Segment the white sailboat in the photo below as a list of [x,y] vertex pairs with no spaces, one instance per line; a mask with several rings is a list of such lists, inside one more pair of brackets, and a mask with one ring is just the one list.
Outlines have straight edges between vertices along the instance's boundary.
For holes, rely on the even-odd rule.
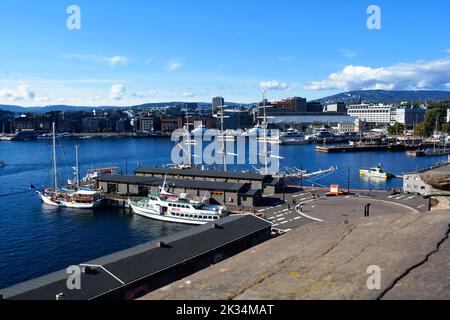
[[[53,123],[53,188],[48,188],[41,191],[36,191],[36,192],[44,204],[59,207],[65,207],[79,209],[92,209],[102,204],[103,196],[96,191],[88,190],[66,190],[58,187],[57,176],[56,144],[56,134],[55,123]],[[79,179],[77,179],[77,186],[79,186]]]

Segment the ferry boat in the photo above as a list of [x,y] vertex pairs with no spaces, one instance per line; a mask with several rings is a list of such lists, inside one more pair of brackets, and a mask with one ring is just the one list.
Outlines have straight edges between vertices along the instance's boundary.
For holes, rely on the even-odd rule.
[[177,196],[166,191],[165,184],[160,188],[160,192],[150,193],[147,198],[137,201],[130,201],[128,202],[134,213],[149,218],[157,220],[178,223],[196,225],[200,225],[215,221],[224,217],[228,216],[228,210],[223,206],[210,204],[206,199],[199,201],[189,200],[186,194],[182,194]]
[[382,164],[381,164],[376,167],[368,169],[361,169],[360,172],[360,176],[363,177],[370,177],[383,179],[387,180],[392,178],[394,176],[390,173],[386,172],[383,168]]
[[[56,134],[55,123],[53,123],[53,181],[54,185],[53,188],[48,188],[41,191],[35,190],[37,194],[44,204],[60,207],[65,207],[79,209],[92,209],[101,205],[103,201],[103,195],[94,190],[73,190],[63,189],[58,187],[57,176],[56,149]],[[77,184],[79,187],[79,180],[77,180]]]

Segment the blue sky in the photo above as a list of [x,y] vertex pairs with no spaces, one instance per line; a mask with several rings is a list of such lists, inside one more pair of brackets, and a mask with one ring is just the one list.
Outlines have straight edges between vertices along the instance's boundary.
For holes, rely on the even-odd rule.
[[[447,16],[450,11],[450,2],[445,0],[417,1],[309,0],[240,0],[215,1],[211,0],[146,0],[111,1],[101,0],[1,0],[0,5],[0,103],[29,106],[55,104],[99,105],[129,105],[150,102],[173,101],[210,101],[213,96],[222,95],[227,101],[254,102],[261,98],[261,86],[269,89],[268,96],[272,99],[294,96],[302,96],[312,99],[343,91],[357,89],[450,89],[450,23]],[[369,30],[366,25],[368,5],[377,4],[381,9],[382,30]],[[81,8],[81,30],[70,30],[66,27],[67,7],[73,4]]]

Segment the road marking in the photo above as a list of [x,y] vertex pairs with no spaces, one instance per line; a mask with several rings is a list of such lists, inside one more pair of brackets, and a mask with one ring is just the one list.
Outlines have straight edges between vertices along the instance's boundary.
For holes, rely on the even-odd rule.
[[416,208],[419,209],[425,207],[425,204],[423,204],[419,206]]
[[284,214],[280,214],[275,217],[279,218],[282,217]]
[[323,220],[309,216],[300,211],[298,211],[299,214],[304,217],[315,221],[321,222],[325,221]]
[[283,231],[288,232],[292,231],[292,229],[288,229]]
[[390,199],[396,196],[392,195],[387,198]]
[[281,225],[288,223],[288,221],[283,221],[285,222],[281,222]]
[[292,220],[297,220],[301,219],[301,217],[296,217]]
[[273,224],[274,227],[275,225],[275,227],[280,225],[278,224]]
[[275,221],[282,221],[286,219],[284,218],[280,218]]
[[282,210],[282,212],[286,212],[290,210],[289,209],[286,209]]

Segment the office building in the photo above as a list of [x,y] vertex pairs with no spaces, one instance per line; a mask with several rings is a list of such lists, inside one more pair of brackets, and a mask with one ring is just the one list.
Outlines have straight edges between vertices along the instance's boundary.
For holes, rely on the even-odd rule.
[[349,116],[356,117],[370,125],[390,125],[396,122],[396,114],[397,108],[393,105],[388,105],[382,104],[374,105],[361,103],[361,104],[350,105],[347,112]]
[[396,112],[396,122],[404,125],[407,127],[412,127],[417,124],[423,122],[427,109],[427,108],[423,106],[421,107],[417,107],[409,106],[407,107],[402,107],[397,109]]

